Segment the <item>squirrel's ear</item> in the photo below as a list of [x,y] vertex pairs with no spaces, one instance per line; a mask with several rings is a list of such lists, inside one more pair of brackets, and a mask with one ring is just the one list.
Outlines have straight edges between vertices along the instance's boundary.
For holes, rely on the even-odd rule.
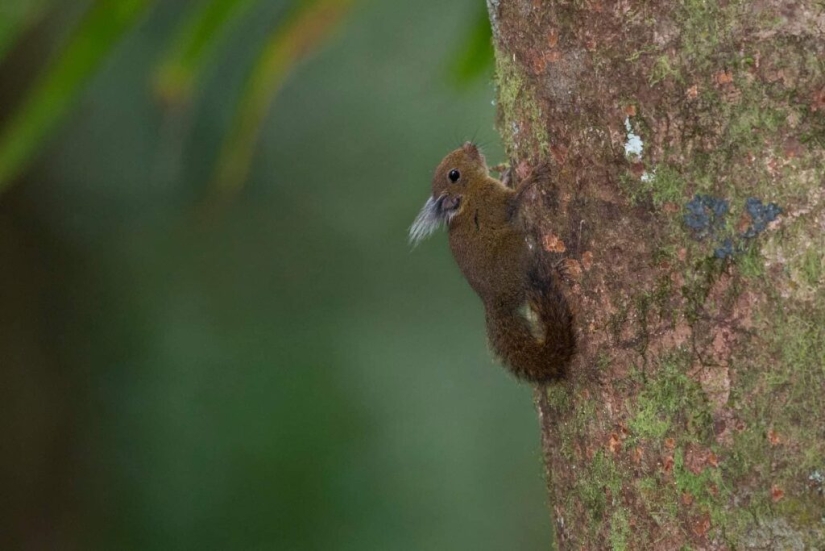
[[484,156],[481,152],[479,148],[473,143],[468,141],[463,144],[461,150],[471,159],[479,163],[486,168],[486,160]]
[[481,155],[480,151],[477,146],[473,142],[467,141],[462,145],[462,149],[467,155],[476,160],[481,160]]

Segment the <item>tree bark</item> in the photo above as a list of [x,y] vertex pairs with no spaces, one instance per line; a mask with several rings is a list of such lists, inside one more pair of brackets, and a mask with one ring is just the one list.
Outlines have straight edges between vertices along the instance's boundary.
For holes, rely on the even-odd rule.
[[684,0],[675,2],[586,0],[488,0],[496,53],[500,132],[515,176],[523,178],[539,163],[550,163],[557,177],[528,198],[527,215],[544,247],[565,257],[571,281],[567,292],[575,308],[580,349],[568,379],[537,391],[549,491],[558,549],[812,549],[825,547],[825,297],[823,286],[825,238],[825,4],[820,0]]

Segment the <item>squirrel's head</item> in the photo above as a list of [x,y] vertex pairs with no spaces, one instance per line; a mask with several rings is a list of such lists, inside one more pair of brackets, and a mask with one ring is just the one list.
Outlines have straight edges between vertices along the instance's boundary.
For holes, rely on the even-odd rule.
[[473,192],[476,185],[483,184],[489,175],[484,156],[473,142],[465,142],[461,147],[448,154],[436,168],[432,182],[432,193],[411,226],[409,234],[411,243],[416,244],[431,234],[443,224],[448,224],[461,210],[465,197]]

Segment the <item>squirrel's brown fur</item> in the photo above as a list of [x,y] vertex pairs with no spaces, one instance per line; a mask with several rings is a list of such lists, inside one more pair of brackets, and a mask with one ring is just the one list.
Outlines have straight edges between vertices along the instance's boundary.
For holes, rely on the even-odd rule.
[[464,276],[481,299],[485,307],[488,336],[493,350],[517,377],[533,382],[546,382],[563,376],[576,348],[572,313],[559,286],[559,276],[540,247],[530,247],[518,218],[520,191],[511,189],[489,175],[484,158],[474,144],[468,142],[445,157],[436,169],[432,184],[432,195],[411,228],[411,240],[417,241],[430,233],[443,222],[447,223],[451,250]]

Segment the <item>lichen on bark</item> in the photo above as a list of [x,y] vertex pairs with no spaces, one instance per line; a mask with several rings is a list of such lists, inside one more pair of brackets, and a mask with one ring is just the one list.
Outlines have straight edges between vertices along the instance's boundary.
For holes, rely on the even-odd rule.
[[685,0],[674,2],[490,0],[488,6],[493,24],[499,96],[499,129],[512,166],[523,175],[542,162],[554,167],[555,181],[533,197],[530,206],[539,243],[562,243],[574,276],[568,293],[575,305],[581,349],[569,379],[547,388],[539,397],[544,453],[560,549],[738,549],[815,548],[825,546],[825,260],[825,5],[817,1]]

